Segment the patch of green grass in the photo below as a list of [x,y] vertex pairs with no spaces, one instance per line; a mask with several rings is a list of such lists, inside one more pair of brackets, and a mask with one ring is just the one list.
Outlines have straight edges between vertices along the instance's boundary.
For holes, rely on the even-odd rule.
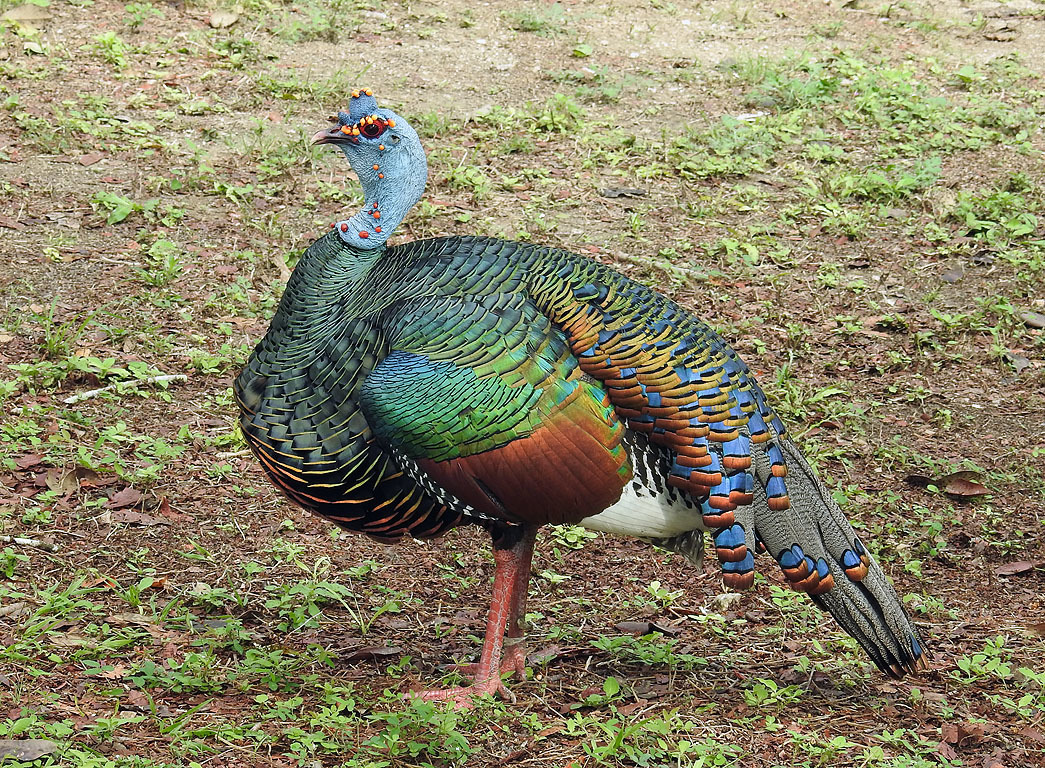
[[767,679],[760,679],[755,681],[743,691],[744,702],[750,707],[762,710],[783,711],[795,705],[803,698],[803,689],[793,685],[781,686],[775,681]]
[[563,34],[567,31],[565,13],[562,4],[557,2],[545,7],[504,12],[504,17],[510,28],[518,31],[534,33],[545,37],[549,37]]
[[659,634],[652,634],[639,637],[626,636],[614,637],[602,637],[592,642],[593,646],[607,653],[624,663],[660,666],[687,671],[707,666],[708,662],[706,658],[677,650],[678,640],[674,638],[667,638]]
[[129,65],[126,56],[130,47],[113,31],[108,31],[99,34],[94,38],[93,47],[97,55],[104,61],[108,63],[118,70],[124,69]]
[[184,211],[168,203],[161,203],[160,198],[152,198],[140,201],[133,200],[106,190],[100,190],[93,195],[91,202],[97,211],[106,214],[106,224],[111,225],[121,223],[134,213],[140,214],[148,220],[160,223],[166,226],[174,226],[184,215]]
[[340,104],[344,97],[345,83],[357,81],[360,76],[358,72],[345,69],[337,69],[330,73],[310,71],[305,73],[279,68],[271,68],[258,71],[252,77],[252,88],[257,94],[287,101],[302,101],[315,106],[317,120],[322,120],[325,111],[330,111],[332,105]]
[[[279,6],[279,11],[273,15],[266,14],[272,33],[287,43],[301,43],[311,41],[339,42],[344,36],[354,33],[361,27],[362,21],[357,4],[346,0],[333,0],[329,2],[317,2],[311,0],[291,6]],[[377,26],[374,31],[380,31],[381,27]]]
[[565,70],[549,72],[546,77],[556,83],[574,85],[576,98],[586,102],[611,104],[619,102],[625,90],[639,84],[636,79],[628,75],[621,75],[606,65],[598,65],[577,70]]
[[475,202],[480,202],[488,198],[491,190],[491,182],[488,176],[479,167],[468,165],[460,165],[451,171],[447,178],[447,182],[451,189],[458,189],[470,191]]
[[696,722],[674,711],[650,717],[636,718],[621,714],[616,706],[610,706],[608,716],[595,717],[578,713],[565,722],[565,733],[568,737],[582,740],[583,754],[598,765],[650,765],[658,763],[684,765],[727,765],[739,758],[742,753],[738,747],[699,734]]
[[166,18],[163,10],[148,2],[131,2],[124,6],[127,26],[135,30],[139,30],[151,20]]
[[571,98],[565,94],[555,93],[542,105],[533,105],[533,125],[537,131],[549,133],[567,133],[581,127],[584,117],[584,109]]

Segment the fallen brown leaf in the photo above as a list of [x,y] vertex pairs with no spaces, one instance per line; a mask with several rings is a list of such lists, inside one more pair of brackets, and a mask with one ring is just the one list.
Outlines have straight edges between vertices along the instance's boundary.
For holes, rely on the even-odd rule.
[[940,482],[944,482],[945,480],[953,478],[956,479],[961,479],[974,481],[978,481],[980,477],[980,472],[973,470],[960,470],[948,474],[940,478]]
[[1035,560],[1033,561],[1024,560],[1007,563],[999,566],[995,568],[995,573],[1000,576],[1008,576],[1021,575],[1032,571],[1045,565],[1045,560]]
[[141,710],[146,710],[150,709],[150,705],[148,697],[142,692],[136,689],[130,689],[124,697],[124,701],[127,706]]
[[[935,752],[948,761],[958,761],[959,757],[955,750],[945,741],[941,741],[937,746]],[[946,724],[943,728],[947,728]]]
[[41,465],[44,459],[41,455],[33,454],[29,454],[15,459],[15,464],[17,469],[26,470]]
[[106,576],[98,576],[86,580],[82,586],[86,589],[90,589],[94,587],[101,586],[110,589],[114,589],[120,586],[113,578]]
[[1,19],[22,22],[39,22],[48,20],[52,18],[51,12],[46,8],[33,4],[23,4],[5,12],[0,17]]
[[1026,726],[1020,731],[1020,735],[1026,740],[1041,743],[1045,743],[1045,734],[1040,729],[1030,726]]
[[97,642],[76,632],[69,632],[65,633],[51,633],[46,637],[50,644],[60,648],[97,648]]
[[976,473],[967,471],[960,471],[948,475],[941,478],[935,483],[943,493],[952,496],[963,498],[979,497],[991,493],[986,487],[975,481]]
[[194,518],[191,515],[179,513],[172,510],[170,506],[168,497],[162,497],[155,511],[163,517],[173,521],[183,522],[192,520]]
[[129,486],[113,494],[105,505],[108,509],[117,509],[134,506],[140,502],[142,498],[141,492],[131,486]]
[[82,488],[99,488],[111,486],[119,482],[119,478],[115,475],[100,475],[92,470],[80,467],[76,471],[76,475],[80,482]]
[[350,662],[364,660],[374,660],[391,656],[397,656],[403,654],[403,648],[396,646],[375,646],[359,648],[339,656],[339,661]]
[[79,487],[79,483],[77,478],[75,472],[68,472],[62,468],[52,468],[47,471],[45,478],[48,489],[61,495],[64,495],[76,491]]
[[644,707],[648,706],[649,702],[641,698],[630,703],[620,707],[618,710],[619,713],[626,716]]
[[92,152],[83,155],[78,158],[79,165],[86,167],[95,164],[105,157],[102,152]]
[[129,509],[121,509],[113,512],[111,516],[111,522],[116,523],[141,525],[143,526],[166,525],[170,525],[170,520]]
[[0,606],[0,618],[6,618],[8,617],[15,618],[26,611],[26,604],[19,601]]
[[941,734],[943,742],[960,747],[970,746],[983,740],[985,733],[985,729],[983,724],[965,721],[958,723],[946,723],[941,726]]
[[91,677],[105,679],[118,680],[123,678],[127,672],[127,668],[125,664],[121,663],[117,663],[110,669],[101,668],[96,671],[92,672]]
[[659,624],[648,621],[623,621],[615,624],[615,628],[624,633],[638,636],[656,633],[660,633],[672,636],[679,634],[680,629],[670,625]]
[[1030,359],[1014,351],[1010,350],[1003,355],[1004,360],[1013,368],[1014,372],[1018,375],[1032,365]]
[[959,724],[958,730],[959,732],[959,745],[963,746],[978,743],[983,740],[985,733],[985,726],[980,723],[964,722]]
[[230,11],[221,9],[217,9],[211,15],[209,23],[212,28],[219,29],[226,28],[234,24],[240,18],[237,13]]
[[10,758],[23,761],[34,761],[58,751],[58,743],[42,739],[8,740],[0,740],[0,758]]
[[154,618],[135,613],[126,612],[112,614],[106,617],[105,621],[111,625],[128,626],[126,625],[149,626],[155,623]]
[[926,488],[930,485],[935,484],[935,481],[931,478],[927,476],[918,474],[912,474],[905,477],[905,482],[913,487]]

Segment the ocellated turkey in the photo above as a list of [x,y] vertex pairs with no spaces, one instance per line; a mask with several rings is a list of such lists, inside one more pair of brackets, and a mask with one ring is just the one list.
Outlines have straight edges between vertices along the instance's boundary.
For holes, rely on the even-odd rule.
[[384,542],[437,537],[458,525],[475,524],[492,534],[495,559],[493,597],[474,686],[419,694],[467,705],[469,694],[502,691],[501,671],[523,672],[522,626],[535,534],[541,525],[569,523],[646,540],[700,562],[705,532],[712,538],[726,585],[740,590],[753,584],[756,551],[769,551],[794,589],[806,592],[856,639],[879,668],[895,677],[924,666],[926,653],[892,586],[792,440],[743,361],[718,334],[682,306],[604,266],[560,249],[484,237],[455,236],[387,246],[388,238],[425,191],[428,163],[417,132],[365,90],[353,92],[349,109],[313,141],[340,147],[358,176],[365,194],[365,207],[309,246],[294,271],[268,332],[235,382],[243,435],[271,479],[294,502],[345,528]]

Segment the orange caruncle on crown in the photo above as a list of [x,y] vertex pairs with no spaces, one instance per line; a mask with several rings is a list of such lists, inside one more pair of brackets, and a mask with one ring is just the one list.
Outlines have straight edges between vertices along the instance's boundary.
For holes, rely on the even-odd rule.
[[383,134],[386,129],[395,127],[394,120],[385,118],[375,113],[378,106],[371,89],[358,89],[351,92],[351,101],[348,112],[342,111],[338,113],[337,118],[342,133],[357,140],[360,136],[372,139],[377,138]]

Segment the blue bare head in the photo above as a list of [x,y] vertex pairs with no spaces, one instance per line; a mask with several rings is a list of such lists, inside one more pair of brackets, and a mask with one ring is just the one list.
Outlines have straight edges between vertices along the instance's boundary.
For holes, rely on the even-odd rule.
[[335,225],[346,244],[356,248],[370,250],[383,247],[389,236],[423,195],[427,179],[427,160],[419,138],[407,122],[390,110],[379,107],[371,90],[352,91],[348,112],[339,111],[335,125],[314,135],[313,144],[335,144],[342,150],[359,178],[366,200],[364,209],[353,217]]

